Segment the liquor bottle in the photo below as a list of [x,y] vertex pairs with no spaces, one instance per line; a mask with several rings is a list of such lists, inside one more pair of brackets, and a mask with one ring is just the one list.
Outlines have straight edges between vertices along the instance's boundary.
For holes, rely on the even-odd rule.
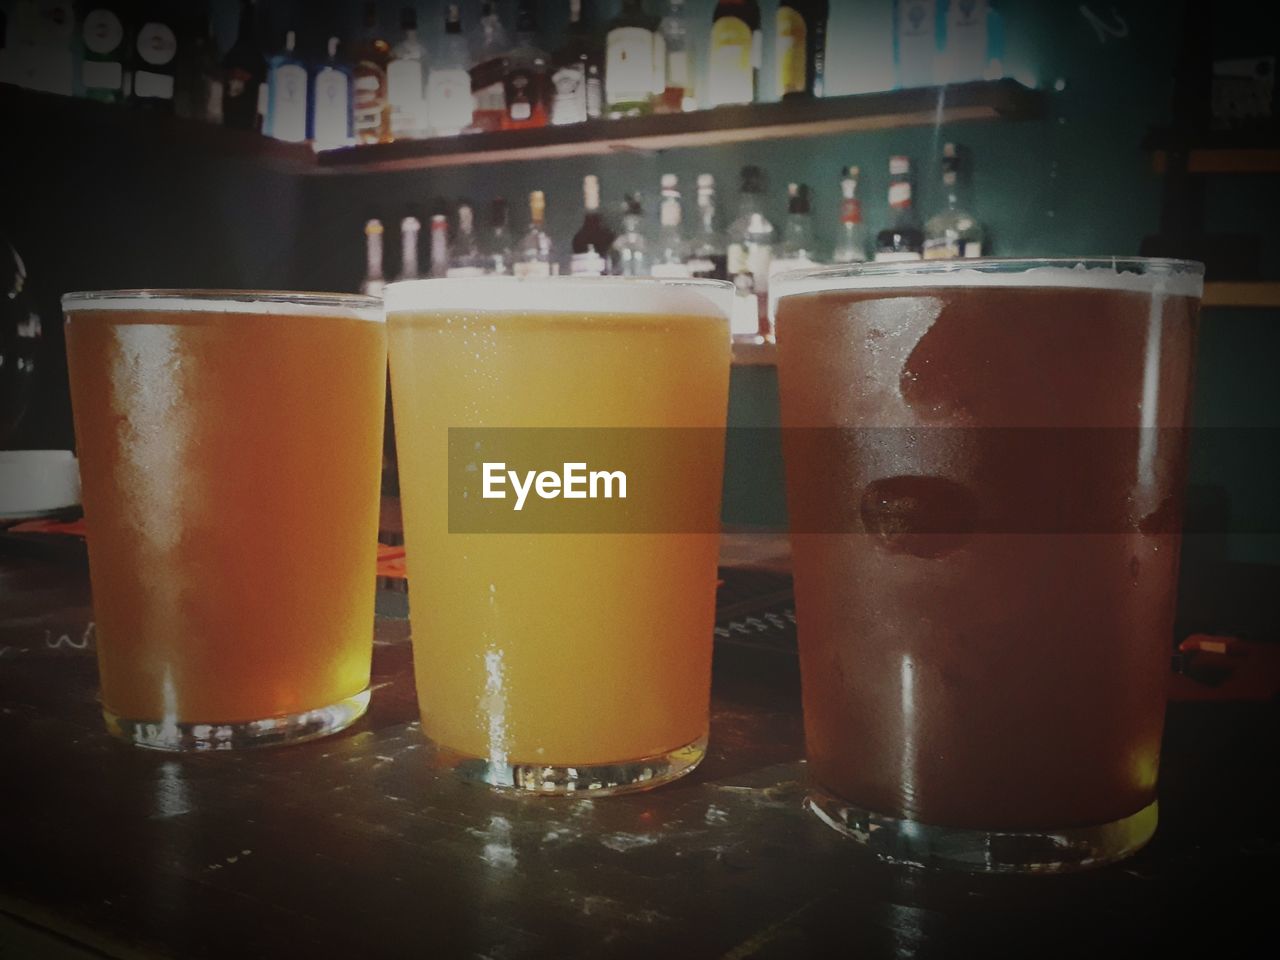
[[548,102],[547,90],[548,56],[537,44],[537,31],[533,0],[520,0],[517,9],[515,46],[508,52],[504,82],[505,110],[502,125],[503,129],[519,129],[545,126],[548,122]]
[[486,259],[480,249],[475,235],[473,207],[468,203],[459,203],[457,210],[458,230],[450,249],[446,276],[452,278],[482,276],[486,271]]
[[604,59],[602,49],[583,11],[582,0],[570,0],[570,18],[565,42],[553,55],[551,83],[552,91],[551,123],[555,125],[573,124],[602,116],[603,102]]
[[139,26],[134,38],[134,55],[132,59],[132,81],[129,101],[133,104],[166,112],[173,112],[178,41],[173,12],[170,5],[157,0],[144,5],[139,21]]
[[810,191],[806,184],[790,183],[788,187],[788,215],[785,223],[778,257],[774,258],[770,266],[771,277],[785,271],[813,266],[816,262],[816,252],[812,225]]
[[698,189],[697,203],[698,209],[698,222],[695,233],[691,241],[691,254],[688,263],[691,277],[724,280],[728,278],[727,269],[727,246],[723,233],[718,229],[714,177],[710,174],[700,174],[697,181]]
[[507,201],[499,196],[492,201],[490,211],[490,226],[481,248],[481,252],[485,259],[485,273],[492,275],[510,275],[513,271],[513,262],[512,243],[509,228],[509,210]]
[[650,113],[665,57],[658,19],[645,12],[642,0],[624,0],[621,9],[609,23],[606,39],[605,87],[608,113],[610,117],[632,116]]
[[867,258],[867,238],[862,219],[861,201],[857,194],[857,188],[860,171],[857,166],[850,166],[841,170],[841,181],[842,203],[840,219],[840,233],[832,253],[832,262],[838,264],[862,262]]
[[894,58],[896,73],[896,86],[901,88],[932,85],[935,81],[935,63],[938,45],[937,30],[937,10],[935,0],[894,0]]
[[396,282],[416,279],[420,276],[419,271],[419,240],[421,228],[421,223],[415,216],[407,216],[402,219],[400,226],[401,268],[396,278]]
[[582,225],[572,238],[571,251],[570,274],[578,276],[586,275],[599,276],[608,273],[608,258],[616,235],[609,227],[600,211],[600,195],[598,178],[594,175],[586,175],[583,182],[584,206],[584,217]]
[[655,246],[651,271],[651,276],[667,278],[687,278],[692,275],[688,262],[691,256],[690,246],[683,233],[683,212],[676,174],[664,174],[661,179],[661,198],[659,210],[660,224],[659,234]]
[[506,57],[510,44],[494,2],[484,2],[481,9],[481,16],[470,38],[471,58],[472,124],[475,129],[492,131],[500,129],[506,112],[504,80],[506,69]]
[[828,0],[784,0],[779,5],[776,17],[775,45],[775,67],[777,71],[777,91],[783,99],[823,96],[825,84],[825,51],[829,5]]
[[762,53],[761,20],[759,6],[755,0],[720,0],[713,13],[708,66],[708,105],[713,107],[718,105],[750,103],[756,101],[758,90],[758,76]]
[[351,70],[339,56],[339,37],[331,37],[328,41],[326,61],[318,67],[312,82],[311,135],[316,150],[343,147],[354,142],[353,83]]
[[625,200],[622,219],[623,232],[616,237],[610,250],[610,273],[619,276],[649,276],[650,270],[648,243],[643,231],[643,210],[639,194],[629,194]]
[[383,271],[383,225],[379,219],[369,219],[366,224],[364,230],[366,242],[366,274],[359,291],[367,296],[381,297],[385,286]]
[[390,112],[391,135],[393,139],[419,139],[428,135],[428,121],[426,110],[425,87],[426,74],[424,68],[425,52],[417,33],[417,14],[413,7],[404,7],[401,16],[402,35],[398,43],[392,48],[387,70],[387,95]]
[[446,214],[435,214],[431,217],[430,234],[430,276],[434,278],[442,278],[447,276],[449,263],[448,236],[448,222]]
[[224,125],[245,130],[254,129],[260,85],[265,81],[266,63],[262,55],[256,29],[256,13],[255,0],[240,0],[239,22],[236,40],[223,59],[224,78],[222,112]]
[[391,55],[390,46],[379,32],[377,6],[376,2],[366,2],[364,9],[364,32],[354,57],[354,124],[357,143],[388,142],[391,138],[390,111],[387,70]]
[[944,50],[941,58],[943,82],[953,83],[978,80],[985,76],[990,58],[990,20],[992,13],[988,0],[950,0],[946,8]]
[[554,257],[552,240],[545,228],[545,194],[541,191],[533,191],[530,195],[530,226],[520,243],[513,267],[514,275],[521,278],[552,276],[553,272]]
[[766,313],[769,269],[773,258],[776,230],[764,213],[765,178],[762,169],[748,165],[741,170],[741,184],[737,216],[728,229],[729,242],[727,264],[728,275],[743,296],[755,297],[754,312],[749,315],[744,311],[735,314],[731,321],[733,335],[756,337],[767,329]]
[[888,192],[890,211],[890,224],[877,234],[875,261],[917,260],[922,258],[923,235],[914,212],[909,158],[902,156],[892,156],[889,163],[890,181]]
[[[0,82],[9,83],[32,90],[70,96],[77,92],[76,60],[79,44],[75,35],[75,12],[69,0],[19,0],[12,5],[5,49],[0,50]],[[128,91],[126,74],[124,91]],[[133,55],[126,53],[126,61]]]
[[942,162],[943,183],[947,198],[946,207],[926,222],[922,255],[925,259],[974,258],[983,256],[983,228],[968,211],[967,204],[961,205],[963,166],[955,143],[946,143],[944,147]]
[[222,98],[223,74],[218,55],[218,48],[211,17],[200,17],[193,21],[190,41],[180,47],[177,68],[175,96],[175,111],[178,116],[214,124],[222,124]]
[[124,75],[128,45],[126,33],[119,6],[115,4],[95,5],[86,12],[81,27],[82,58],[81,67],[81,88],[85,97],[104,102],[119,102],[123,96]]
[[446,8],[444,33],[440,41],[436,55],[432,60],[427,79],[427,115],[433,136],[457,135],[472,124],[472,102],[468,47],[462,32],[459,4],[448,4]]
[[295,54],[296,34],[291,30],[286,33],[284,49],[269,60],[267,77],[268,101],[264,132],[273,138],[289,142],[302,142],[307,139],[308,79],[307,69]]
[[673,113],[697,110],[697,103],[694,86],[695,57],[684,11],[684,0],[668,0],[668,10],[660,23],[659,30],[664,42],[665,58],[663,69],[663,82],[660,86],[660,95],[655,106],[656,112]]

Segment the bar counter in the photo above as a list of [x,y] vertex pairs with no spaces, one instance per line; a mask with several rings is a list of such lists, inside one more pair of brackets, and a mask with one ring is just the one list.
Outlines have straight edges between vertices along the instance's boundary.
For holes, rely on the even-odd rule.
[[1280,709],[1275,702],[1174,702],[1169,709],[1161,782],[1161,824],[1153,844],[1125,863],[1074,875],[1019,877],[944,874],[876,863],[802,809],[805,775],[798,672],[787,642],[785,539],[740,536],[727,541],[716,654],[710,753],[687,778],[652,792],[591,801],[503,796],[433,771],[418,725],[404,595],[380,590],[373,667],[375,688],[368,715],[343,734],[287,748],[181,756],[132,748],[105,735],[99,711],[87,571],[76,559],[0,552],[0,958],[9,958],[576,957],[654,956],[724,958],[1006,956],[1262,956],[1277,944],[1273,914],[1278,903]]

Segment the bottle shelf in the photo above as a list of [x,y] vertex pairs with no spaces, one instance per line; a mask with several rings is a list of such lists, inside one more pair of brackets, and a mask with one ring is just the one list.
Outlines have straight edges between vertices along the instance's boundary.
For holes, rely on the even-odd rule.
[[318,172],[333,174],[352,174],[503,163],[723,145],[969,121],[1033,119],[1043,114],[1044,94],[1007,79],[844,96],[718,108],[714,110],[595,121],[569,126],[469,134],[445,138],[354,146],[318,153]]
[[1182,134],[1166,128],[1157,128],[1148,133],[1143,144],[1151,151],[1154,168],[1159,173],[1164,173],[1170,165],[1170,154],[1175,151],[1186,154],[1186,172],[1194,174],[1280,174],[1280,138],[1275,134],[1224,131],[1193,135]]

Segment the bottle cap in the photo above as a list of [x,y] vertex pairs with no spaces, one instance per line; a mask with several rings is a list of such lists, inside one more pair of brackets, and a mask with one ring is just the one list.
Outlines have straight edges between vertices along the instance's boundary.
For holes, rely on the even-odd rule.
[[712,190],[715,186],[715,180],[713,174],[705,173],[697,176],[697,186],[699,190]]
[[890,157],[889,166],[889,171],[891,175],[903,175],[909,173],[910,169],[910,158],[899,155]]

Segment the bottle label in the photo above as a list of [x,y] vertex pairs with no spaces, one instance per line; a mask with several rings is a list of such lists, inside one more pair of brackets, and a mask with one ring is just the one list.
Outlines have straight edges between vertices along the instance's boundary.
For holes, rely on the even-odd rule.
[[890,185],[888,193],[888,199],[890,207],[899,208],[903,208],[911,206],[911,185],[908,183],[897,183]]
[[983,247],[981,241],[975,240],[970,240],[963,243],[962,257],[967,258],[981,258],[983,255]]
[[538,85],[536,76],[530,71],[517,71],[509,74],[506,81],[506,111],[511,121],[522,122],[530,120],[533,114],[534,100],[537,96]]
[[606,73],[609,87],[608,92],[610,103],[625,103],[646,101],[652,93],[655,73],[654,33],[641,27],[619,27],[609,32],[607,42],[607,58]]
[[907,39],[926,40],[930,43],[934,42],[936,26],[935,0],[900,0],[898,7],[898,39]]
[[587,84],[584,66],[579,62],[559,68],[552,76],[554,91],[551,121],[555,125],[570,124],[584,121],[588,118],[587,103]]
[[665,88],[686,90],[690,89],[689,74],[689,63],[687,51],[672,51],[668,50],[666,61],[667,66],[666,71]]
[[416,110],[422,102],[423,94],[423,78],[421,61],[417,60],[403,59],[391,62],[387,71],[387,98],[392,107],[411,111]]
[[686,265],[688,268],[691,276],[697,278],[708,278],[713,276],[716,271],[716,265],[711,259],[703,257],[694,257],[689,260]]
[[604,258],[594,250],[583,253],[572,254],[569,273],[574,276],[604,276],[607,271],[607,263]]
[[767,244],[747,243],[746,248],[747,267],[753,278],[755,292],[762,295],[768,292],[768,279],[773,258],[773,248]]
[[586,109],[588,118],[597,119],[601,117],[603,112],[604,98],[603,85],[598,68],[589,67],[586,82]]
[[753,100],[753,35],[748,25],[739,18],[730,16],[717,19],[712,25],[709,71],[710,102],[712,106],[723,104],[748,103]]
[[97,61],[85,60],[82,64],[82,79],[85,89],[104,90],[118,90],[122,89],[123,71],[121,63],[116,61]]
[[482,268],[474,266],[457,266],[446,269],[445,276],[448,278],[466,278],[483,276],[485,272]]
[[674,263],[654,263],[651,269],[651,276],[658,278],[688,278],[692,276],[689,264]]
[[177,51],[177,41],[173,30],[163,23],[148,22],[140,29],[136,42],[137,51],[143,61],[154,66],[163,66],[173,60]]
[[947,10],[945,49],[946,79],[955,82],[981,79],[985,74],[988,57],[988,0],[951,0]]
[[350,134],[351,107],[348,78],[344,73],[331,67],[325,67],[318,72],[315,82],[315,112],[313,124],[313,134],[317,147],[328,148],[344,146],[349,142]]
[[860,224],[862,221],[862,214],[860,200],[853,198],[844,201],[842,208],[841,222],[847,224]]
[[922,256],[919,252],[907,251],[888,251],[886,252],[877,252],[874,258],[876,262],[900,262],[921,260]]
[[294,64],[288,64],[276,68],[272,81],[271,128],[270,135],[277,139],[292,142],[303,142],[306,138],[307,84],[307,73],[304,67]]
[[740,243],[731,243],[727,251],[727,272],[737,283],[738,277],[748,274],[746,246]]
[[114,12],[104,9],[95,9],[86,15],[82,28],[82,36],[85,48],[95,54],[104,55],[118,49],[123,39],[124,33],[122,24]]
[[134,72],[133,83],[134,97],[152,99],[172,99],[174,94],[174,76],[166,74],[160,74],[149,71],[139,70]]
[[386,76],[376,64],[363,62],[358,66],[354,86],[354,99],[355,121],[358,130],[370,130],[377,131],[381,126],[386,94]]
[[459,68],[430,71],[428,78],[428,117],[434,130],[445,132],[458,132],[472,124],[472,98],[469,73]]
[[807,25],[802,14],[791,6],[783,6],[778,9],[776,20],[776,41],[775,60],[778,71],[778,94],[806,92],[806,69]]

